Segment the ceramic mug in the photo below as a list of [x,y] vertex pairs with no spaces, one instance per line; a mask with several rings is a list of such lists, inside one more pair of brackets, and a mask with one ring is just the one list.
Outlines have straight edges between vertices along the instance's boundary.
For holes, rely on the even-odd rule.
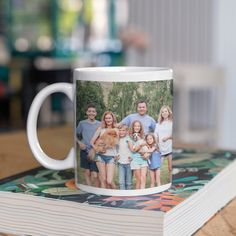
[[[171,69],[154,67],[92,67],[74,69],[74,77],[73,84],[67,83],[56,83],[48,86],[40,91],[35,98],[30,109],[27,122],[27,134],[30,147],[36,159],[44,166],[49,169],[60,170],[71,168],[75,168],[75,181],[78,188],[84,191],[102,195],[119,196],[133,196],[157,193],[166,190],[171,186],[172,152],[172,122],[173,82]],[[56,92],[61,92],[67,95],[74,105],[74,144],[65,160],[56,160],[49,156],[41,149],[37,135],[37,119],[40,108],[44,100],[51,94]]]

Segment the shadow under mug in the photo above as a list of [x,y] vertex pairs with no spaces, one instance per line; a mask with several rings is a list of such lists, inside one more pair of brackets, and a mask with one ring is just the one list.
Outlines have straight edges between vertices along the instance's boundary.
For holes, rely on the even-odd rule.
[[[75,182],[78,189],[96,194],[114,196],[134,196],[158,193],[167,189],[171,186],[171,182],[172,134],[172,117],[173,87],[172,70],[167,68],[151,67],[93,67],[89,68],[79,68],[74,70],[73,84],[67,83],[56,83],[48,86],[40,91],[36,96],[30,108],[27,123],[27,134],[29,145],[36,159],[46,168],[60,170],[75,168]],[[65,160],[56,160],[46,154],[41,148],[37,135],[37,120],[40,108],[47,97],[56,92],[65,93],[74,105],[74,144]]]

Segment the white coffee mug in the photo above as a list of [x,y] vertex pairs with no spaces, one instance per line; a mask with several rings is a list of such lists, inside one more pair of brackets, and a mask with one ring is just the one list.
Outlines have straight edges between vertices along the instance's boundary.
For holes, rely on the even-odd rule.
[[[173,82],[171,69],[154,67],[92,67],[74,69],[74,77],[73,84],[65,83],[56,83],[48,86],[40,91],[35,98],[30,109],[27,122],[27,134],[30,147],[36,159],[44,166],[49,169],[60,170],[71,168],[75,168],[75,181],[78,188],[84,191],[102,195],[119,196],[133,196],[157,193],[166,190],[171,186],[172,144],[172,124]],[[37,120],[40,108],[45,99],[51,94],[57,92],[65,93],[74,105],[74,144],[65,160],[56,160],[49,156],[41,149],[37,135]]]

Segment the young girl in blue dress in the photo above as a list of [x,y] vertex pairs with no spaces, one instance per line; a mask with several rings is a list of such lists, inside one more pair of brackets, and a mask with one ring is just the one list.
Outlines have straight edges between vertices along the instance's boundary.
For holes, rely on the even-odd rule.
[[161,154],[158,150],[158,148],[155,136],[153,135],[155,134],[150,133],[145,136],[145,140],[147,145],[147,148],[149,155],[148,163],[150,176],[150,187],[160,186],[161,184],[160,174],[161,160]]

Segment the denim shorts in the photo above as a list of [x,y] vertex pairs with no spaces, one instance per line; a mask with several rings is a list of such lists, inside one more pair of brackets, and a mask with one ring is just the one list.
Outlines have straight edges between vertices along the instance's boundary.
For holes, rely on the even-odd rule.
[[96,154],[95,159],[96,162],[99,162],[107,164],[112,163],[114,163],[114,156],[109,156],[101,154]]
[[131,165],[131,170],[140,169],[144,167],[147,167],[148,165],[147,161],[145,162],[139,163],[131,162],[130,167]]

